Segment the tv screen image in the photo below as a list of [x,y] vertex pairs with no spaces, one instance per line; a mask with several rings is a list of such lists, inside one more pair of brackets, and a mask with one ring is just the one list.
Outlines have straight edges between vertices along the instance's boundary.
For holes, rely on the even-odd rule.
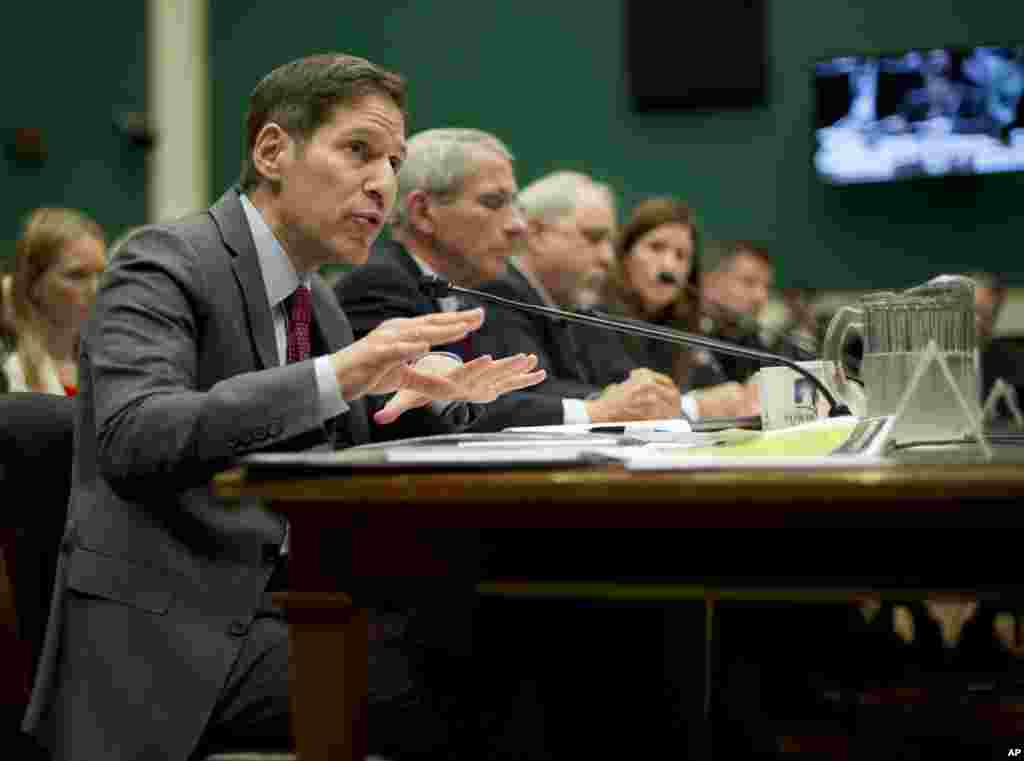
[[929,176],[974,175],[1024,170],[1024,45],[918,49],[893,55],[836,57],[814,63],[816,110],[814,168],[820,179],[833,184],[884,182]]

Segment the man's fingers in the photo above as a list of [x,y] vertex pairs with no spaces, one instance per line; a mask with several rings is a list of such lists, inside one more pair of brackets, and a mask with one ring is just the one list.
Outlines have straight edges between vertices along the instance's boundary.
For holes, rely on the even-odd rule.
[[423,319],[428,322],[435,323],[448,323],[456,321],[467,321],[482,324],[484,319],[484,310],[481,306],[476,308],[447,312],[439,312],[433,313],[422,318],[411,318],[414,319]]
[[455,368],[445,376],[459,382],[481,370],[485,369],[495,364],[491,355],[483,355]]
[[382,323],[370,334],[382,343],[401,341],[412,341],[425,342],[431,345],[450,343],[459,340],[483,324],[483,309],[458,312],[441,312],[414,318],[393,318]]
[[466,373],[460,377],[461,381],[471,386],[492,385],[497,383],[504,377],[510,374],[519,374],[533,369],[536,363],[536,357],[520,354],[498,360],[493,360],[476,368],[472,362],[464,366]]
[[546,372],[543,368],[532,372],[516,375],[502,381],[498,384],[498,391],[499,395],[509,392],[531,387],[536,385],[543,381],[546,377]]
[[409,318],[405,324],[400,324],[401,329],[409,328],[415,330],[423,328],[430,329],[440,329],[464,327],[468,330],[475,330],[483,324],[484,318],[484,312],[482,308],[450,312],[440,312],[415,318]]
[[390,400],[379,410],[374,415],[374,421],[378,424],[384,425],[393,422],[403,413],[408,410],[424,406],[430,402],[429,398],[421,394],[403,389],[392,396]]
[[675,385],[669,376],[646,367],[634,368],[630,373],[630,376],[641,378],[662,384],[667,383]]

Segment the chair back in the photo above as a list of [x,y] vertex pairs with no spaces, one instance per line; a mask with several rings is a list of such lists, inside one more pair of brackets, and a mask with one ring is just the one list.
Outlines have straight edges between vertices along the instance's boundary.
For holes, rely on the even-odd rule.
[[8,537],[13,536],[13,546],[4,547],[5,560],[12,587],[20,637],[30,650],[29,677],[33,674],[45,632],[60,545],[67,517],[73,454],[74,402],[72,398],[36,392],[0,392],[0,491],[4,496],[0,525]]

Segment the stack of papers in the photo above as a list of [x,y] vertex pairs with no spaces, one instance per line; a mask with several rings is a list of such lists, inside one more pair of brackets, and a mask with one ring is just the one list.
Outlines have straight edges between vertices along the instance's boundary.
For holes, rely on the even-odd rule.
[[650,447],[632,453],[627,462],[627,468],[634,470],[663,470],[750,467],[788,468],[829,467],[876,464],[883,459],[874,451],[842,453],[842,447],[848,441],[860,422],[855,416],[838,418],[827,418],[788,428],[762,432],[746,439],[720,443],[712,447],[691,447],[673,450]]
[[387,468],[472,469],[585,465],[619,462],[631,470],[669,470],[744,467],[800,468],[876,464],[883,459],[877,447],[859,446],[865,427],[857,417],[844,417],[819,420],[790,428],[764,432],[746,429],[727,429],[709,432],[693,432],[685,421],[637,421],[608,426],[580,425],[547,426],[512,428],[499,433],[457,434],[424,437],[366,445],[340,451],[315,451],[253,454],[240,461],[251,472],[271,476]]
[[621,436],[636,445],[659,443],[674,445],[678,447],[712,446],[721,443],[743,441],[759,437],[759,432],[747,429],[731,428],[706,432],[695,432],[688,421],[681,419],[668,419],[651,421],[632,421],[610,424],[578,424],[505,428],[503,434],[566,436],[586,437]]

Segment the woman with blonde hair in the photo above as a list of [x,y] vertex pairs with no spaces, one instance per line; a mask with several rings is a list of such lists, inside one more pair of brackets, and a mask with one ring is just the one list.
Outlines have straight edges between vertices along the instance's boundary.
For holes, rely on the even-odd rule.
[[10,391],[35,391],[72,396],[78,391],[77,354],[80,330],[93,304],[100,275],[106,266],[106,239],[101,226],[84,213],[72,209],[43,207],[30,212],[17,244],[13,271],[4,285],[5,318],[10,322],[14,343],[13,350],[3,363],[3,371]]

